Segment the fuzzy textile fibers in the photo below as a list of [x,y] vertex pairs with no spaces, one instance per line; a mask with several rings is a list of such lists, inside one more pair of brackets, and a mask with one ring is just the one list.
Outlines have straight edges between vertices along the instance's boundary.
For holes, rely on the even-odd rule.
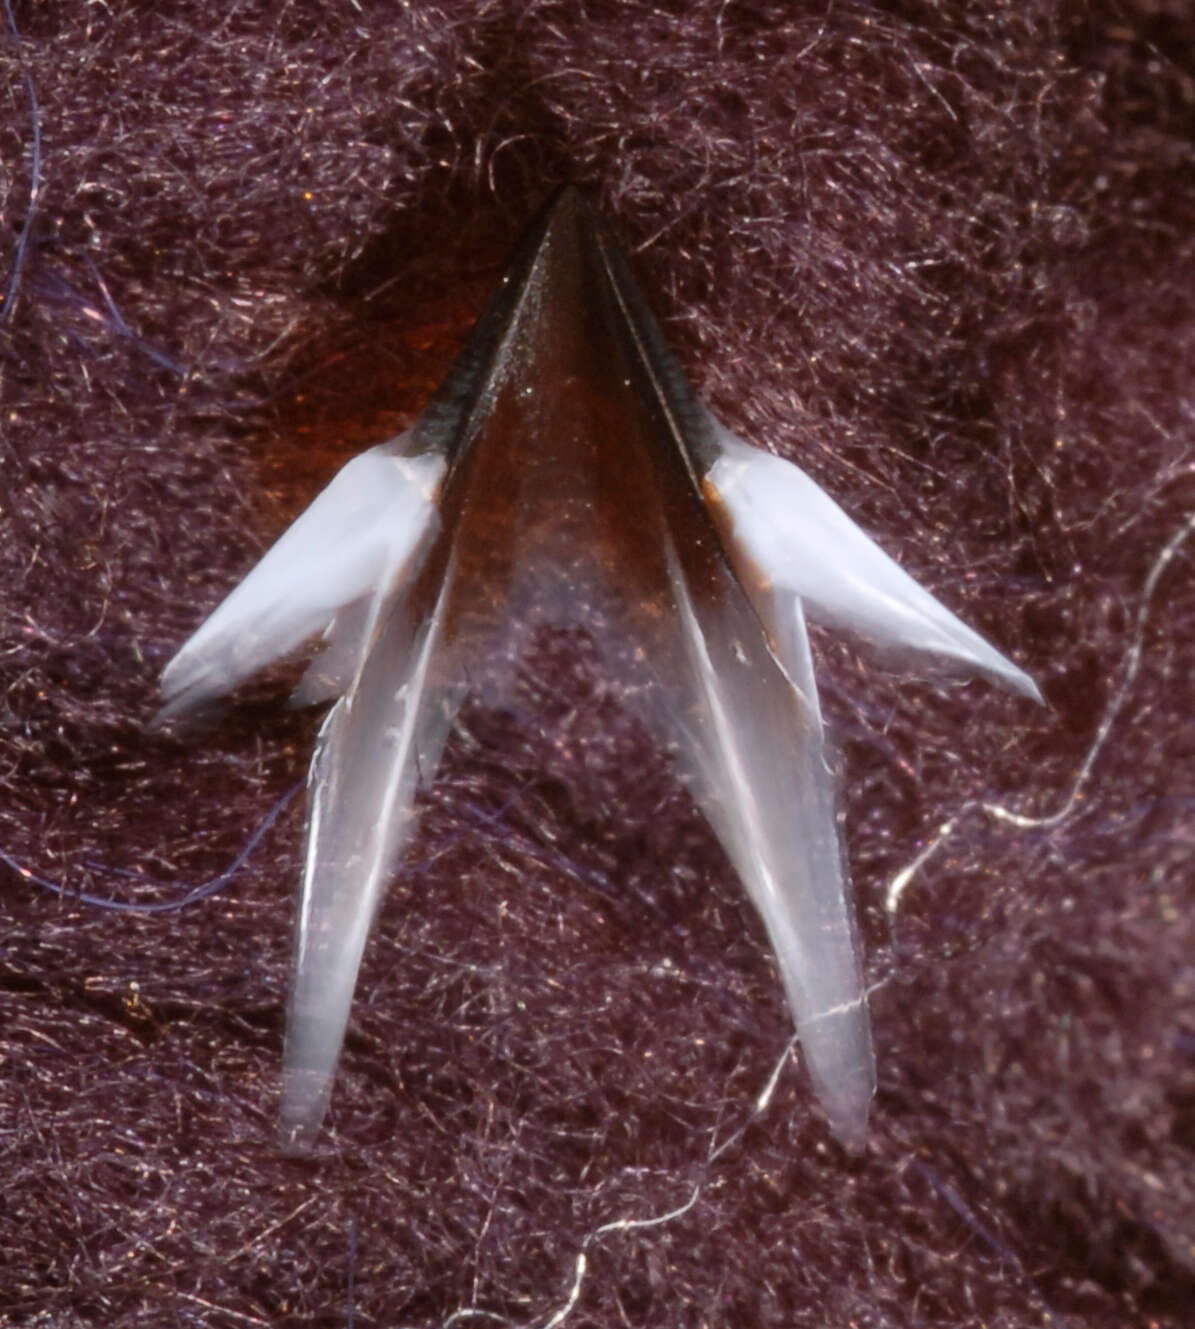
[[[320,1326],[715,1329],[1190,1325],[1195,1314],[1195,532],[1195,23],[1188,0],[458,0],[26,1],[0,43],[0,394],[0,1324],[7,1326]],[[285,708],[290,667],[246,688],[215,718],[154,729],[157,675],[176,648],[346,457],[408,424],[447,368],[520,228],[552,187],[567,178],[587,188],[612,222],[691,379],[730,427],[806,467],[905,567],[1039,679],[1047,708],[886,659],[833,633],[815,636],[867,961],[880,1077],[867,1153],[854,1159],[836,1146],[811,1098],[763,931],[708,830],[579,640],[546,640],[533,661],[536,704],[517,714],[466,708],[368,951],[329,1120],[313,1158],[284,1158],[274,1139],[285,995],[303,833],[302,782],[319,715]]]

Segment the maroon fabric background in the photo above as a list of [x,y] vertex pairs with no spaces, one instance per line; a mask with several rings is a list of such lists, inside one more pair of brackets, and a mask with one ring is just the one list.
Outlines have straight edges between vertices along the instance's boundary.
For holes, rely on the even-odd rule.
[[[0,42],[0,272],[7,283],[26,222],[29,242],[0,334],[0,852],[0,1323],[10,1326],[410,1326],[1177,1326],[1189,1323],[1195,1290],[1195,1012],[1192,550],[1195,324],[1195,26],[1186,0],[1080,3],[638,3],[130,3],[17,3],[22,46]],[[814,641],[842,771],[845,830],[868,955],[880,1079],[869,1154],[851,1160],[831,1140],[792,1058],[758,1110],[790,1028],[761,930],[700,818],[576,648],[537,658],[547,700],[532,716],[467,712],[369,951],[329,1123],[315,1159],[285,1160],[273,1143],[282,1018],[303,815],[295,797],[222,890],[170,913],[125,913],[57,896],[25,874],[120,901],[171,901],[228,867],[305,768],[319,716],[285,710],[285,677],[263,680],[207,725],[152,731],[157,673],[181,641],[343,459],[410,421],[450,361],[517,231],[550,188],[566,177],[590,188],[617,228],[692,379],[731,426],[804,465],[917,576],[1036,675],[1050,702],[1043,711],[980,684],[921,680],[830,633]],[[40,188],[31,206],[33,124],[23,67],[40,104]],[[951,827],[888,908],[890,883],[948,823]]]

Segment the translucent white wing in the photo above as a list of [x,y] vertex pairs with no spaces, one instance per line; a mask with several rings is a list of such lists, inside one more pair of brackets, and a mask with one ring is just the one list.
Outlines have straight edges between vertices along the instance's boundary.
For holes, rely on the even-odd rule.
[[419,624],[412,624],[401,599],[389,609],[349,690],[331,710],[321,730],[309,777],[309,822],[287,1025],[281,1128],[284,1144],[300,1151],[312,1143],[326,1111],[364,947],[379,899],[414,825],[413,801],[420,782],[431,779],[464,690],[449,683],[450,672],[440,669],[444,603],[451,574],[433,612]]
[[[349,607],[368,601],[379,587],[397,583],[435,525],[435,496],[446,464],[440,455],[404,455],[411,438],[406,433],[351,460],[181,648],[161,676],[164,718],[224,693],[317,633],[332,630],[335,685],[342,688],[356,665],[346,665],[345,644],[355,657],[369,612]],[[347,610],[352,629],[337,633],[338,611]],[[321,691],[314,681],[308,689],[314,699]]]
[[[670,727],[678,767],[722,844],[764,922],[779,965],[810,1077],[835,1134],[849,1147],[862,1147],[875,1081],[874,1055],[850,897],[837,827],[832,776],[826,760],[815,692],[810,700],[779,673],[762,667],[757,648],[730,616],[721,622],[717,610],[698,611],[675,564],[674,585],[688,657],[688,689],[697,697],[696,709],[674,707]],[[803,630],[798,602],[795,618]]]
[[705,475],[706,496],[721,521],[740,576],[773,634],[787,668],[798,668],[784,647],[792,626],[785,621],[792,611],[784,603],[784,595],[799,597],[814,616],[856,631],[882,644],[913,648],[953,658],[1039,702],[1042,695],[1030,677],[955,616],[880,549],[814,481],[793,464],[748,444],[714,421],[722,453]]

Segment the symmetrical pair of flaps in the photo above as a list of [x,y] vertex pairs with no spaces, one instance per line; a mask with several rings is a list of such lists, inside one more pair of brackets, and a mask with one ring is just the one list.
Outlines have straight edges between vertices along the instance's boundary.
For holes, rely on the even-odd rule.
[[610,235],[576,191],[563,191],[532,226],[439,394],[408,432],[353,459],[174,657],[162,678],[167,715],[231,689],[255,671],[320,633],[326,644],[299,686],[300,701],[337,698],[320,732],[310,777],[310,814],[286,1044],[283,1133],[292,1146],[310,1142],[324,1118],[364,945],[381,892],[411,833],[417,785],[431,779],[456,713],[468,693],[499,703],[512,684],[527,635],[541,625],[583,626],[592,633],[632,708],[670,755],[760,912],[774,947],[812,1081],[834,1131],[848,1144],[862,1141],[875,1080],[871,1037],[804,616],[805,610],[880,641],[949,655],[1033,698],[1034,683],[907,576],[797,467],[739,440],[710,415],[685,381]]

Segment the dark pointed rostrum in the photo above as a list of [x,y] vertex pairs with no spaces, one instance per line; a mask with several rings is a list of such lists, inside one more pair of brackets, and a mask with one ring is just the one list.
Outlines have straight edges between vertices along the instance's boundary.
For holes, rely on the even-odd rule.
[[[449,457],[440,506],[442,529],[411,592],[411,614],[419,620],[429,612],[453,566],[444,632],[446,656],[463,648],[476,686],[489,661],[512,662],[510,650],[493,650],[510,632],[522,637],[534,621],[602,627],[605,646],[614,649],[614,635],[646,647],[667,674],[681,641],[668,558],[678,557],[699,610],[719,604],[744,637],[759,634],[758,621],[737,584],[701,495],[697,455],[713,445],[707,420],[630,281],[608,234],[576,189],[559,194],[522,246],[440,396],[414,428],[414,448],[443,448]],[[764,654],[755,665],[774,672],[775,664]]]

